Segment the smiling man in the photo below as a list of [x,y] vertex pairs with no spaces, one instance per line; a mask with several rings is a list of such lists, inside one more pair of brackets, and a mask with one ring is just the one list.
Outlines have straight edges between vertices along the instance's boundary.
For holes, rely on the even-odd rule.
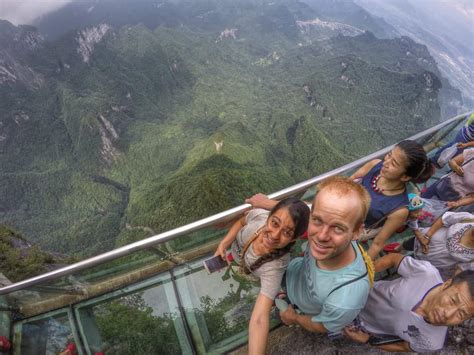
[[308,330],[322,333],[339,331],[353,321],[366,302],[370,286],[368,273],[364,258],[356,242],[363,229],[366,216],[370,203],[370,198],[366,190],[360,185],[345,177],[337,176],[327,179],[318,185],[318,193],[313,202],[308,230],[308,244],[304,257],[293,259],[287,268],[286,279],[287,296],[292,305],[296,306],[302,313],[297,313],[291,304],[286,311],[280,313],[282,321],[288,325],[297,324]]
[[[458,325],[473,317],[474,307],[473,295],[474,291],[474,271],[470,270],[463,271],[444,283],[437,269],[427,261],[417,260],[411,257],[398,254],[389,254],[377,260],[375,264],[376,271],[381,271],[388,268],[397,267],[400,278],[390,281],[378,281],[370,292],[367,304],[358,316],[359,327],[350,326],[345,329],[346,335],[358,342],[369,343],[387,351],[412,351],[419,352],[440,350],[444,344],[448,326]],[[387,344],[380,345],[383,342]]]

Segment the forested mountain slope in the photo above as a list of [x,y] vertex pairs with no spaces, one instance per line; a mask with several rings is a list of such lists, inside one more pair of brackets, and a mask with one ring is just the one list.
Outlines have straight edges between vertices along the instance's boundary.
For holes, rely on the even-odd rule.
[[379,39],[369,32],[327,37],[327,24],[318,32],[318,22],[307,22],[317,15],[316,10],[298,1],[255,2],[243,1],[198,1],[189,6],[189,1],[169,1],[158,7],[175,9],[175,17],[166,15],[156,28],[143,24],[101,23],[71,31],[48,41],[33,27],[0,23],[0,222],[14,227],[26,237],[51,250],[88,256],[211,214],[241,203],[246,196],[259,191],[270,192],[326,171],[431,126],[440,120],[439,94],[441,85],[435,62],[424,47],[407,38]]

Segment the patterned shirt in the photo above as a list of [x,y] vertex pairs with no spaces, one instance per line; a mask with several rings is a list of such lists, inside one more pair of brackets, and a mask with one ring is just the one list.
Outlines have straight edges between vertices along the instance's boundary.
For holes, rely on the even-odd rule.
[[[422,249],[419,241],[415,240],[415,258],[428,261],[441,271],[443,279],[449,278],[452,274],[457,263],[462,262],[469,262],[474,261],[474,249],[468,248],[461,244],[461,239],[466,231],[474,227],[473,214],[466,212],[445,212],[442,217],[443,227],[434,233],[430,241],[429,250],[427,254],[422,253]],[[427,232],[430,228],[425,228],[422,232]]]

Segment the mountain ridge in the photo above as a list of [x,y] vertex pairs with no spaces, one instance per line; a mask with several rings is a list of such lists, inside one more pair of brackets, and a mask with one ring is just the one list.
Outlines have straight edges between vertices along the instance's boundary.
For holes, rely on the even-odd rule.
[[[296,28],[297,12],[307,8],[294,1],[280,1],[277,7],[237,1],[221,12],[215,1],[209,1],[205,12],[202,6],[195,12],[221,20],[209,26],[212,30],[194,32],[189,26],[149,28],[142,24],[117,27],[102,21],[97,27],[72,31],[53,41],[46,40],[33,56],[17,54],[16,60],[45,78],[40,88],[3,81],[0,92],[8,93],[7,100],[0,102],[0,150],[0,162],[4,168],[0,175],[0,222],[10,224],[46,249],[71,253],[82,257],[96,254],[142,237],[144,233],[125,227],[139,225],[160,232],[242,203],[245,197],[259,191],[268,193],[334,168],[435,124],[440,120],[439,97],[441,86],[436,67],[426,48],[406,39],[379,39],[369,32],[353,37],[338,36],[323,40],[315,34],[314,41]],[[400,127],[399,131],[385,129],[395,121]],[[279,34],[270,38],[269,34],[276,26]],[[256,9],[257,16],[250,18],[246,14]],[[79,51],[81,39],[87,55]],[[208,23],[198,17],[200,27]],[[0,66],[6,57],[0,53]]]

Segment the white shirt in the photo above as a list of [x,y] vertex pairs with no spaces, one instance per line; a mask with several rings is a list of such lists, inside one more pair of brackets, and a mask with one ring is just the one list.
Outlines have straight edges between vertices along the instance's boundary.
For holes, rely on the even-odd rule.
[[[467,212],[445,212],[442,217],[443,227],[433,234],[429,246],[429,250],[427,254],[422,253],[420,243],[417,239],[414,246],[415,258],[422,260],[427,260],[440,270],[447,277],[451,276],[457,263],[462,262],[469,262],[474,261],[474,249],[468,248],[462,245],[460,241],[464,233],[469,229],[474,227],[474,215]],[[427,232],[428,229],[424,229],[423,232]]]
[[368,332],[374,335],[389,335],[396,336],[408,342],[412,350],[418,352],[439,350],[443,347],[447,331],[447,326],[434,326],[426,322],[422,317],[413,311],[420,304],[428,292],[433,288],[443,283],[438,270],[428,262],[419,260],[406,256],[401,262],[398,268],[398,273],[402,277],[389,281],[377,281],[370,292],[366,305],[359,315],[359,320],[363,328]]
[[[281,288],[281,282],[291,257],[289,252],[281,257],[265,263],[251,273],[260,279],[260,293],[273,300]],[[240,256],[246,244],[261,227],[265,225],[270,212],[262,209],[253,209],[246,215],[246,223],[237,234],[236,239],[231,246],[231,250],[235,263],[240,264]],[[253,245],[250,245],[245,254],[245,264],[249,267],[255,263],[260,257],[253,251]]]

